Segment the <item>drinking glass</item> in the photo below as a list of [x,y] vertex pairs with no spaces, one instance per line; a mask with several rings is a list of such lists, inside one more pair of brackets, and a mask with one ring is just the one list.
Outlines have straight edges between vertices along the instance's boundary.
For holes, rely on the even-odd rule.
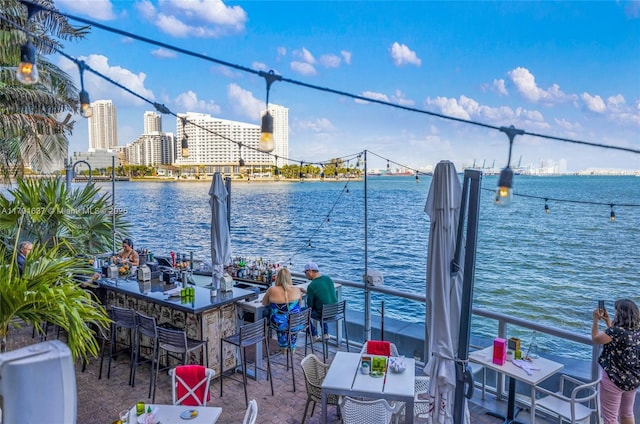
[[137,416],[140,416],[144,414],[145,412],[145,403],[143,402],[137,402],[136,405],[136,412]]
[[128,424],[129,422],[129,410],[121,410],[119,414],[120,420],[122,423],[123,424]]

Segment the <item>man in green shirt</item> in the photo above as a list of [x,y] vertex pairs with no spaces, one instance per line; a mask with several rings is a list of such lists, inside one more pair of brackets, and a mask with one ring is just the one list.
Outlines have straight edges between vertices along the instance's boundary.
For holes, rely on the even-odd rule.
[[[320,320],[322,313],[322,308],[324,304],[334,304],[338,301],[333,280],[328,276],[324,276],[320,274],[317,264],[313,262],[310,262],[305,265],[304,271],[306,276],[311,282],[307,288],[306,293],[306,299],[307,305],[312,311],[310,318]],[[312,335],[315,341],[321,340],[317,330],[312,321],[310,326]],[[329,339],[328,328],[328,324],[324,323],[323,334],[325,339]]]

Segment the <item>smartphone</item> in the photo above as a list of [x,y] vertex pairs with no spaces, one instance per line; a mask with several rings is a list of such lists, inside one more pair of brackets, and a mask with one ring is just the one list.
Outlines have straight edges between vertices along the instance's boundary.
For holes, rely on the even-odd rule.
[[598,303],[598,308],[600,311],[600,313],[604,313],[605,311],[605,304],[604,300],[599,300]]

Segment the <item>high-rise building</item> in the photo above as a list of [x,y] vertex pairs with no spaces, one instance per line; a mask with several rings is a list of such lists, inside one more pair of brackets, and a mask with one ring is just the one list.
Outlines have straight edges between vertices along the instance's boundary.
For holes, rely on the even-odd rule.
[[[189,112],[178,116],[176,126],[176,154],[175,165],[212,165],[216,168],[212,170],[227,173],[238,172],[239,163],[241,157],[246,166],[255,168],[270,167],[276,162],[272,154],[267,154],[257,150],[260,134],[260,127],[257,125],[215,118],[207,114]],[[187,137],[188,149],[188,157],[181,157],[181,144],[185,133]],[[183,126],[183,118],[187,123]]]
[[[269,104],[268,109],[273,118],[273,135],[275,147],[271,154],[280,158],[284,158],[288,157],[289,151],[289,142],[288,135],[289,131],[288,118],[288,109],[283,106],[274,104]],[[276,165],[280,166],[284,165],[284,162],[280,162]],[[272,162],[275,166],[275,157]],[[262,116],[266,111],[263,111],[260,116]]]
[[165,133],[155,132],[148,134],[144,134],[139,137],[131,144],[126,146],[126,156],[127,162],[131,164],[152,166],[161,165],[169,165],[173,163],[174,135],[171,133]]
[[162,116],[156,112],[150,111],[146,111],[144,114],[144,134],[158,133],[162,132]]
[[99,100],[91,103],[92,116],[88,118],[89,151],[98,150],[110,149],[118,145],[117,134],[117,117],[116,108],[111,100]]

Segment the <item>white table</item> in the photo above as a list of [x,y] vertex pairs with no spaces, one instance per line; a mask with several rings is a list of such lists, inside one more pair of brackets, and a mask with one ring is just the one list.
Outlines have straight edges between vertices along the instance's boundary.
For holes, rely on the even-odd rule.
[[[150,406],[152,410],[157,407],[158,411],[156,417],[156,421],[162,424],[166,424],[187,422],[190,424],[212,424],[216,423],[222,412],[222,408],[218,407],[201,407],[177,405],[144,404],[146,408]],[[180,414],[188,410],[198,410],[198,416],[189,420],[184,420],[180,418]],[[138,417],[136,411],[136,406],[134,405],[131,409],[129,415],[129,424],[138,424]]]
[[517,414],[515,410],[515,399],[516,379],[531,385],[531,424],[535,424],[535,389],[538,384],[555,374],[563,368],[563,364],[558,363],[544,358],[537,358],[532,360],[531,365],[541,369],[537,370],[532,370],[532,374],[528,375],[523,369],[514,365],[511,361],[507,361],[502,365],[493,364],[493,345],[484,349],[469,353],[469,361],[480,364],[485,367],[506,375],[509,379],[507,413],[506,417],[495,413],[489,413],[492,415],[504,419],[505,424],[513,423]]
[[411,358],[405,358],[406,370],[399,374],[388,371],[385,377],[373,377],[360,373],[360,365],[361,353],[340,352],[336,353],[322,385],[322,408],[321,423],[327,423],[327,398],[328,394],[359,396],[405,402],[406,413],[405,423],[414,423],[414,397],[415,375],[415,360]]

